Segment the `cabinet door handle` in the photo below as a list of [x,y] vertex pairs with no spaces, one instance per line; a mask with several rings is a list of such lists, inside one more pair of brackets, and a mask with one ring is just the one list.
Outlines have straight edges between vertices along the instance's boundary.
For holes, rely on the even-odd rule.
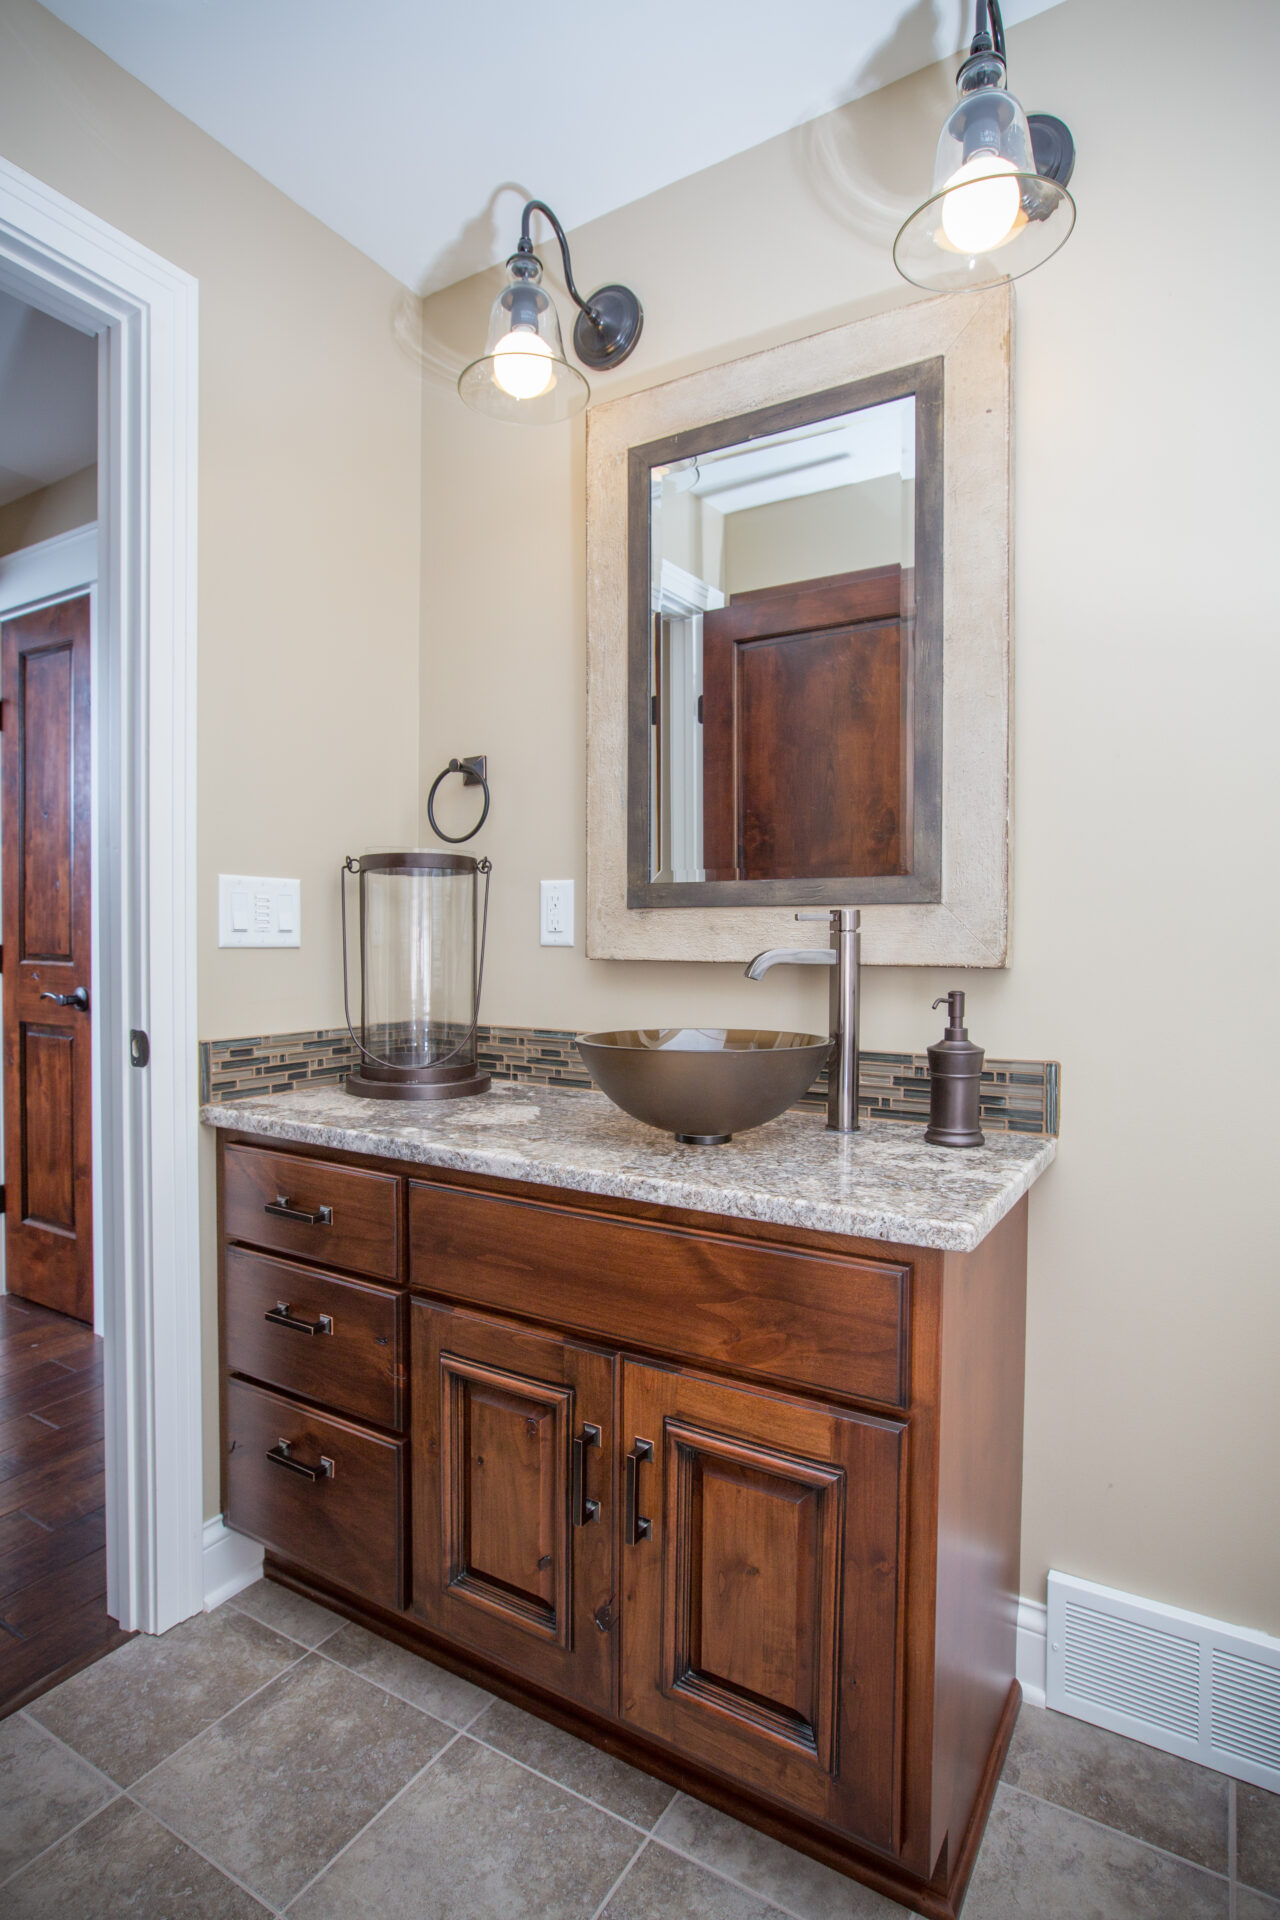
[[274,1308],[265,1312],[264,1319],[272,1324],[312,1336],[333,1334],[334,1324],[331,1316],[321,1315],[313,1322],[294,1315],[288,1302],[278,1302]]
[[651,1537],[652,1523],[650,1519],[639,1515],[637,1511],[638,1487],[638,1469],[641,1463],[651,1461],[654,1456],[653,1443],[647,1439],[635,1438],[632,1451],[626,1457],[625,1509],[625,1540],[627,1545],[634,1545]]
[[265,1203],[264,1211],[275,1216],[314,1226],[329,1226],[332,1222],[332,1209],[326,1206],[310,1211],[293,1206],[287,1196],[278,1195],[275,1201]]
[[600,1510],[600,1501],[586,1498],[586,1452],[589,1447],[599,1447],[601,1440],[601,1430],[598,1425],[584,1423],[581,1435],[573,1439],[571,1453],[571,1506],[573,1526],[580,1527],[597,1520]]
[[313,1467],[292,1457],[291,1443],[281,1438],[273,1449],[268,1449],[266,1457],[269,1462],[313,1482],[335,1478],[334,1462],[329,1458],[321,1455],[318,1466]]

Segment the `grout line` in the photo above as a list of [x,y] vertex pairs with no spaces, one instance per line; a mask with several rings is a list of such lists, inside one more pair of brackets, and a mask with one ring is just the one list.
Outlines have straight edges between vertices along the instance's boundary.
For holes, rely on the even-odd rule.
[[[813,1920],[811,1916],[785,1906],[776,1895],[768,1894],[719,1868],[712,1866],[707,1860],[689,1852],[654,1832],[651,1837],[657,1845],[704,1871],[746,1893],[770,1909],[786,1915],[789,1920]],[[850,1881],[851,1886],[858,1886],[862,1883]],[[808,1856],[797,1856],[803,1860]],[[776,1844],[785,1845],[784,1841]]]
[[605,1896],[593,1913],[590,1920],[600,1920],[612,1898],[649,1843],[650,1836],[646,1833],[620,1873],[606,1891]]
[[1228,1872],[1206,1867],[1201,1863],[1167,1849],[1118,1827],[1114,1827],[1075,1810],[1002,1780],[1000,1784],[1003,1790],[1053,1807],[1073,1819],[1081,1821],[1104,1832],[1125,1838],[1167,1859],[1221,1881],[1226,1884],[1228,1880]]
[[[422,1714],[457,1732],[468,1732],[495,1702],[496,1696],[488,1695],[469,1721],[462,1724],[448,1718],[443,1712],[426,1708],[391,1686],[338,1660],[333,1655],[324,1653],[324,1646],[328,1644],[327,1640],[314,1650],[342,1672],[372,1685],[403,1704],[409,1705]],[[421,1659],[437,1671],[448,1672],[448,1669],[440,1669],[424,1655],[410,1655]],[[399,1648],[396,1642],[385,1642],[398,1650],[409,1653],[409,1649]],[[344,1621],[343,1625],[358,1623]],[[463,1682],[469,1686],[477,1683]]]
[[297,1903],[323,1875],[327,1873],[342,1856],[444,1756],[460,1738],[466,1737],[460,1732],[455,1732],[431,1758],[428,1762],[408,1779],[397,1792],[384,1802],[346,1843],[324,1862],[314,1875],[290,1897],[282,1913]]
[[653,1830],[643,1827],[638,1823],[592,1799],[587,1795],[537,1768],[500,1747],[493,1745],[474,1732],[469,1732],[468,1736],[477,1745],[515,1764],[563,1792],[648,1838]]
[[8,1886],[29,1868],[112,1805],[116,1799],[123,1797],[122,1790],[99,1769],[94,1767],[58,1736],[31,1719],[26,1709],[21,1709],[12,1717],[16,1720],[26,1720],[67,1752],[75,1761],[95,1775],[108,1790],[108,1797],[0,1881],[0,1887]]
[[121,1795],[138,1811],[151,1819],[212,1868],[219,1877],[232,1883],[250,1896],[257,1905],[278,1919],[282,1910],[224,1865],[220,1863],[178,1829],[172,1826],[153,1808],[135,1799],[126,1789]]

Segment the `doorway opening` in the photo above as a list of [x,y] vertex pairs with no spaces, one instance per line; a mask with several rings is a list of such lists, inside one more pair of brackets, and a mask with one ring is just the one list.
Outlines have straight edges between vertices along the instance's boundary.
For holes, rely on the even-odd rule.
[[[71,1291],[45,1311],[84,1310],[84,1267],[97,1277],[92,1316],[102,1336],[107,1610],[123,1631],[160,1632],[203,1607],[194,859],[196,286],[188,275],[9,163],[0,160],[0,292],[87,339],[96,371],[96,532],[84,535],[92,566],[71,582],[58,570],[81,535],[66,533],[0,559],[10,603],[30,615],[5,620],[5,697],[27,702],[21,725],[49,743],[61,718],[72,759],[84,753],[73,723],[88,649],[88,763],[82,787],[88,814],[91,937],[86,968],[68,946],[77,906],[56,860],[84,861],[69,786],[34,771],[26,781],[22,856],[53,861],[54,881],[18,939],[24,977],[6,967],[3,984],[26,1049],[26,1081],[7,1098],[21,1107],[33,1140],[56,1141],[55,1095],[85,1087],[74,1056],[89,1034],[92,1168],[88,1195],[52,1152],[26,1154],[22,1231],[30,1227],[34,1262]],[[22,763],[8,728],[1,729],[6,775]],[[28,879],[20,865],[3,883],[25,904]],[[77,1244],[84,1220],[91,1222],[88,1261]],[[8,1312],[22,1312],[11,1272]],[[46,990],[71,996],[67,1004],[40,1000]]]

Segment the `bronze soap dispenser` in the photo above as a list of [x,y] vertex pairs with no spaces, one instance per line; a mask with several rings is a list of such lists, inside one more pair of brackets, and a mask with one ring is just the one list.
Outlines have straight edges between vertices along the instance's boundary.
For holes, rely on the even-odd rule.
[[957,1148],[982,1146],[984,1138],[979,1126],[979,1099],[984,1050],[970,1041],[964,1023],[965,992],[954,990],[934,1001],[933,1007],[948,1004],[948,1025],[941,1041],[927,1049],[930,1066],[930,1120],[924,1137],[928,1143]]

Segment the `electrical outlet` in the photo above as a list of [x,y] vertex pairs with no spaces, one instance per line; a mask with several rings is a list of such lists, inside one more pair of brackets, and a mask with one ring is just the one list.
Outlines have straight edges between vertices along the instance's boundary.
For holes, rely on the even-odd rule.
[[574,946],[574,881],[570,879],[559,880],[543,880],[540,884],[540,943],[545,946]]
[[300,881],[296,879],[219,875],[219,947],[296,947],[300,945]]

